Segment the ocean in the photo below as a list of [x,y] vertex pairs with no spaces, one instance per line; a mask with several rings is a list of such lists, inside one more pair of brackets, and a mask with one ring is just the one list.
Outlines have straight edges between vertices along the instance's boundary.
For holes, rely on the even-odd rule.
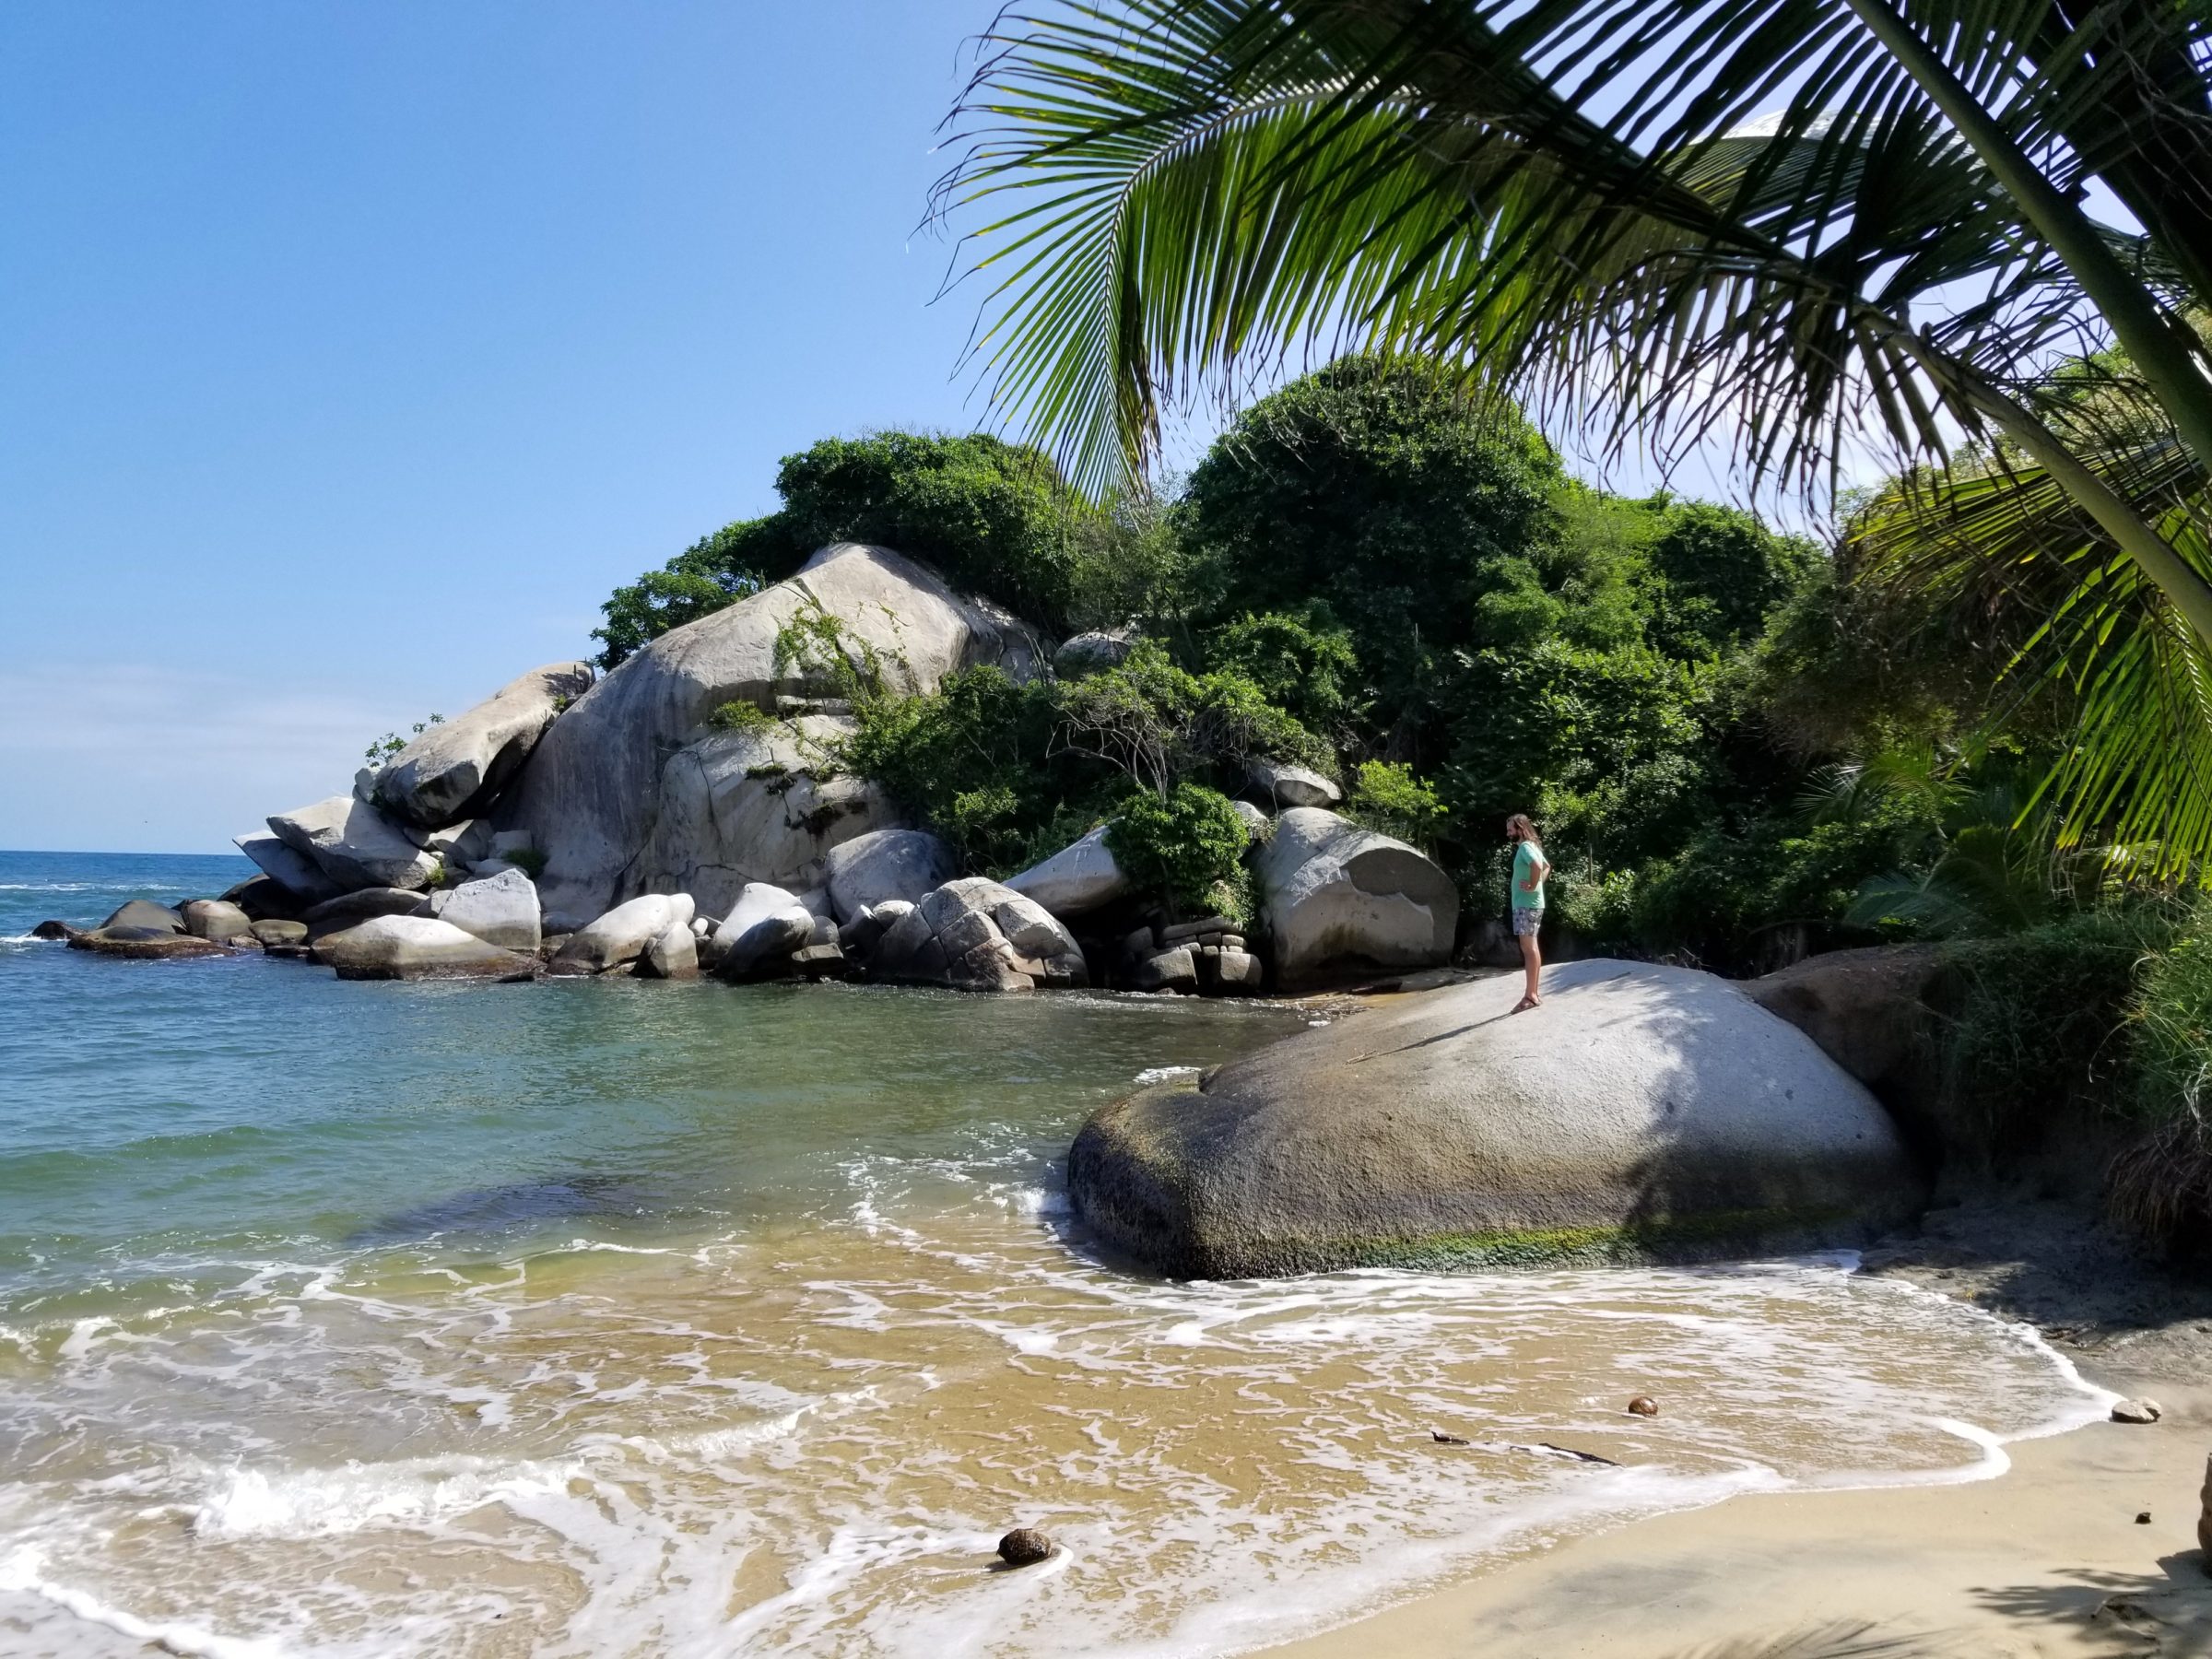
[[[1633,1515],[1791,1488],[1971,1480],[2005,1467],[2005,1442],[2100,1418],[2108,1401],[2029,1330],[1827,1256],[1691,1270],[1341,1274],[1265,1283],[1168,1284],[1099,1261],[1066,1212],[1058,1163],[1084,1113],[1147,1077],[1214,1064],[1315,1018],[1296,1008],[1072,994],[1002,999],[883,988],[558,982],[534,985],[340,983],[321,968],[273,959],[117,962],[27,937],[48,916],[89,925],[127,898],[211,895],[248,872],[242,858],[0,853],[0,1653],[273,1655],[1229,1654],[1289,1638]],[[1044,1566],[994,1571],[994,1542],[1015,1524],[1045,1528],[1063,1547]],[[1633,1394],[1659,1399],[1655,1419],[1623,1413]]]

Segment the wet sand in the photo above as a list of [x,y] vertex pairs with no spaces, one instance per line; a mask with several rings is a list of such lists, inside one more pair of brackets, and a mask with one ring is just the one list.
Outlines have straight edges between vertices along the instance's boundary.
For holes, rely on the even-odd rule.
[[1844,1655],[1957,1655],[1979,1659],[2212,1654],[2212,1578],[2194,1535],[2212,1433],[2212,1287],[2170,1278],[2065,1205],[1991,1203],[1936,1213],[1922,1234],[1868,1256],[1868,1270],[1912,1280],[2035,1324],[2096,1382],[2122,1394],[2156,1397],[2166,1416],[2149,1427],[2107,1423],[2006,1447],[2012,1466],[1996,1477],[1962,1485],[1738,1497],[1713,1508],[1650,1519],[1529,1556],[1314,1640],[1273,1650],[1279,1659],[1844,1659]]

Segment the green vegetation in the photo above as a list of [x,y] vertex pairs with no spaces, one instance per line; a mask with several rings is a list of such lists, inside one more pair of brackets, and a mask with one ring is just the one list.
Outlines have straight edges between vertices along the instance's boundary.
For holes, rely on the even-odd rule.
[[[382,767],[404,751],[411,739],[388,731],[382,736],[371,741],[364,750],[364,759],[371,767]],[[411,736],[419,736],[431,725],[443,724],[443,715],[432,712],[425,721],[415,723],[411,728]]]
[[1228,796],[1201,785],[1179,782],[1163,796],[1143,792],[1125,800],[1106,824],[1106,844],[1117,862],[1141,889],[1162,895],[1173,909],[1189,914],[1212,911],[1242,923],[1250,918],[1250,893],[1241,861],[1250,837]]
[[719,704],[709,715],[706,724],[716,730],[729,732],[743,732],[762,730],[775,724],[774,718],[755,703],[741,699]]

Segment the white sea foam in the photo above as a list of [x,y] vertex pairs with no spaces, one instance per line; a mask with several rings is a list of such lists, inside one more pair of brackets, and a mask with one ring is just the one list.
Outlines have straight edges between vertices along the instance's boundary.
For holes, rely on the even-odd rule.
[[1182,1077],[1194,1077],[1200,1075],[1203,1068],[1192,1065],[1167,1065],[1145,1069],[1137,1074],[1133,1081],[1139,1086],[1151,1086]]
[[355,1532],[376,1526],[427,1528],[488,1505],[563,1489],[570,1479],[584,1472],[582,1461],[511,1465],[472,1456],[375,1464],[351,1463],[340,1468],[270,1472],[254,1468],[238,1468],[218,1478],[190,1519],[194,1534],[208,1538],[309,1537]]
[[28,1594],[65,1611],[76,1618],[187,1659],[276,1659],[283,1648],[274,1639],[243,1639],[223,1636],[196,1625],[181,1621],[145,1619],[105,1602],[89,1593],[46,1577],[42,1557],[36,1548],[21,1547],[0,1560],[0,1590]]

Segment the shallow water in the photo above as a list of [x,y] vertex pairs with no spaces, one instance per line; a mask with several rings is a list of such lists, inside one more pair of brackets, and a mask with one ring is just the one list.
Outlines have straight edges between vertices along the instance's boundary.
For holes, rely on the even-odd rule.
[[[1068,1227],[1054,1167],[1082,1113],[1150,1070],[1206,1065],[1297,1027],[1282,1010],[1087,996],[989,999],[894,991],[569,982],[513,987],[340,984],[318,969],[266,960],[119,963],[28,942],[0,946],[0,1652],[234,1654],[1221,1653],[1314,1629],[1472,1562],[1630,1514],[1794,1484],[1966,1478],[2001,1465],[2001,1440],[2087,1419],[2101,1400],[2024,1329],[1825,1259],[1708,1271],[1337,1275],[1269,1284],[1164,1285],[1100,1265]],[[0,937],[49,915],[95,922],[124,896],[219,890],[237,863],[0,854]],[[1045,1526],[1066,1548],[1041,1569],[991,1571],[991,1544],[1014,1524]],[[1662,1399],[1657,1420],[1621,1415],[1635,1392]]]

